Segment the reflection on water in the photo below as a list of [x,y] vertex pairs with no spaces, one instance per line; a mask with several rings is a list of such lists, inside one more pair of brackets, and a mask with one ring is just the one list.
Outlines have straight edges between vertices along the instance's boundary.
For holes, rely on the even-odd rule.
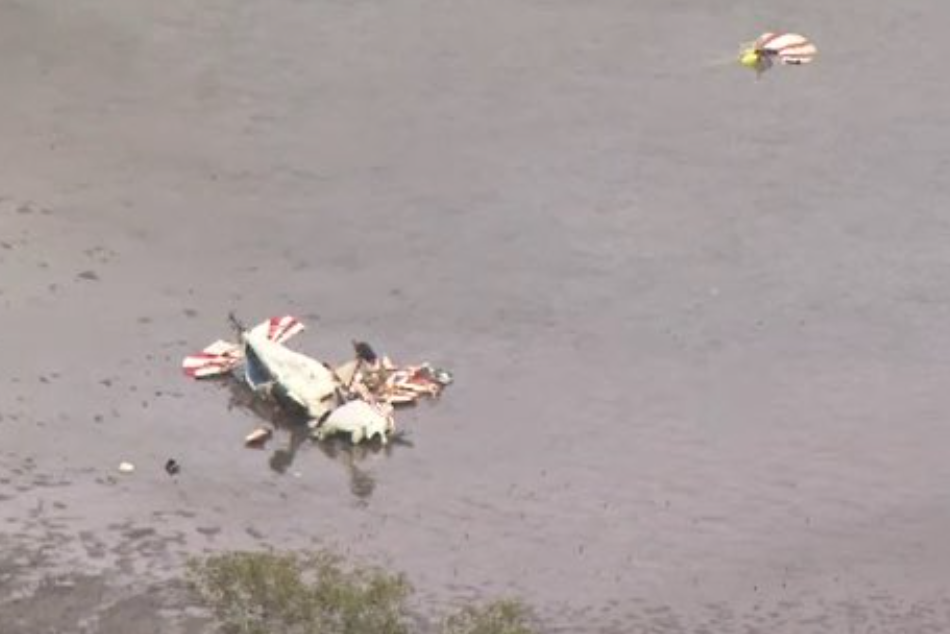
[[376,482],[371,472],[360,467],[361,463],[371,456],[382,455],[388,459],[397,446],[413,446],[404,433],[397,431],[386,445],[376,439],[356,445],[341,437],[335,437],[319,442],[311,438],[305,416],[281,407],[277,403],[259,397],[242,381],[230,377],[216,380],[229,391],[228,410],[238,409],[249,412],[274,428],[275,436],[272,442],[281,444],[273,450],[268,465],[277,473],[284,474],[292,465],[301,446],[308,443],[316,446],[327,457],[343,465],[349,477],[351,493],[360,500],[368,500],[375,490]]
[[384,445],[376,438],[372,442],[353,445],[347,440],[339,437],[327,439],[323,442],[314,442],[326,456],[344,465],[349,475],[351,493],[356,497],[362,500],[368,499],[372,494],[375,488],[375,480],[371,473],[360,468],[359,464],[369,457],[382,453],[386,458],[390,457],[395,446],[404,446],[413,447],[412,443],[400,432],[396,432],[388,444]]

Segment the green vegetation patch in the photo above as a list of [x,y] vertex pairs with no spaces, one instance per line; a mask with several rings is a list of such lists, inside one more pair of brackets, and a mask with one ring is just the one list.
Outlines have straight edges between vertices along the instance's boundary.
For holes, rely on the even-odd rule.
[[[269,552],[229,552],[190,562],[188,572],[189,587],[214,616],[223,634],[410,634],[412,620],[407,607],[412,588],[404,577],[379,568],[349,565],[339,556],[331,552],[281,553]],[[530,623],[532,616],[522,604],[514,601],[497,601],[486,605],[466,607],[441,623],[441,634],[536,634]]]
[[216,555],[204,560],[190,562],[189,581],[191,587],[218,619],[224,634],[408,634],[406,601],[412,589],[403,577],[375,568],[346,566],[338,555],[322,552],[301,554],[281,554],[269,552],[239,552]]

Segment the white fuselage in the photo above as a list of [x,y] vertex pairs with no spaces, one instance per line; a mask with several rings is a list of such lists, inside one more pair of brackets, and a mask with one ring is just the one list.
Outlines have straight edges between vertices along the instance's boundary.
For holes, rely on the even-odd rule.
[[301,407],[312,420],[319,420],[339,405],[338,381],[332,372],[317,360],[292,350],[268,338],[266,331],[258,328],[244,333],[244,342],[246,350],[245,377],[249,385],[256,390],[269,390],[285,397]]

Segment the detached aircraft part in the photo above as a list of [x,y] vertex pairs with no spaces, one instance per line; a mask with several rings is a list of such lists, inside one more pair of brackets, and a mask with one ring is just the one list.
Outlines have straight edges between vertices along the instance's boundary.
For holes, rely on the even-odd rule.
[[800,66],[811,63],[817,55],[817,47],[806,37],[797,33],[767,32],[761,35],[753,42],[744,46],[739,57],[740,64],[755,71],[759,75],[768,70],[775,64]]

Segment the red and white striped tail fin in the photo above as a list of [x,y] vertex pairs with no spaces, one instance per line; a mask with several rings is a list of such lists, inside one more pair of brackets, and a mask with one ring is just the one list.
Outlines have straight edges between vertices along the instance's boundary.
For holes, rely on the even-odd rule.
[[185,357],[182,362],[182,368],[186,375],[195,378],[207,378],[222,375],[228,373],[241,364],[244,358],[243,348],[239,345],[229,342],[218,340],[207,347],[199,353]]
[[266,334],[267,338],[277,343],[284,343],[291,338],[305,329],[305,326],[293,316],[282,316],[278,317],[273,317],[255,326],[251,331],[254,332],[263,330]]

